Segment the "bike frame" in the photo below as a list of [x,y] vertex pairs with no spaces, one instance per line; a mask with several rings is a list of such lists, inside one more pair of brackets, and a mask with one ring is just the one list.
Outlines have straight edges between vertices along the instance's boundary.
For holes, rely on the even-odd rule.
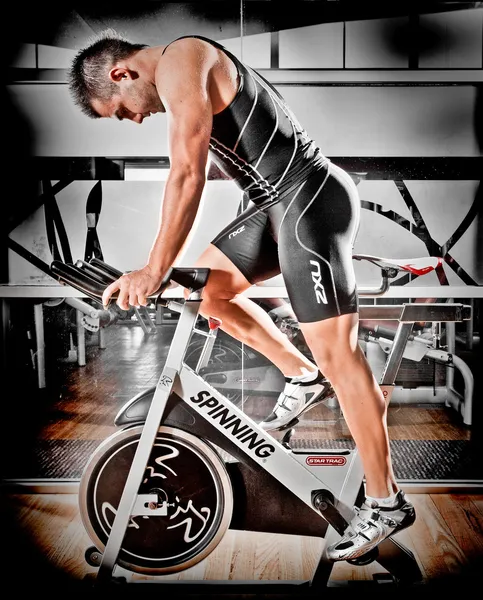
[[[317,473],[317,467],[307,465],[306,454],[294,453],[259,427],[255,422],[214,388],[208,384],[193,370],[182,362],[198,317],[201,300],[201,292],[194,292],[184,303],[162,374],[159,379],[148,413],[134,458],[124,488],[98,573],[99,580],[112,575],[130,517],[135,515],[137,495],[163,415],[169,397],[174,392],[202,417],[207,420],[262,468],[277,479],[314,510],[314,518],[323,518],[313,504],[312,492],[322,488],[328,490],[338,501],[339,510],[349,519],[363,478],[362,467],[357,459],[357,451],[313,452],[309,454],[333,458],[336,465],[323,480]],[[142,502],[157,502],[157,496],[145,495]],[[345,477],[341,479],[337,468],[346,467]],[[156,516],[156,508],[148,513]],[[166,514],[162,507],[157,514]]]
[[[252,460],[294,493],[314,511],[314,518],[324,518],[314,503],[314,493],[322,489],[336,499],[338,511],[345,520],[350,520],[364,475],[357,450],[296,452],[276,440],[259,427],[255,422],[214,388],[204,381],[201,376],[182,362],[195,327],[202,299],[202,288],[192,293],[182,305],[181,313],[162,373],[158,381],[134,458],[129,472],[99,569],[97,580],[102,583],[112,576],[130,518],[136,514],[147,514],[142,506],[158,504],[156,495],[145,495],[138,500],[138,493],[149,457],[170,395],[174,393],[233,443]],[[365,318],[370,318],[371,310],[378,309],[378,317],[397,318],[399,325],[381,382],[386,397],[389,402],[392,387],[413,323],[421,319],[420,311],[413,305],[380,307],[361,307]],[[432,304],[419,306],[440,320],[454,320],[461,315],[461,305]],[[327,546],[339,533],[330,524],[325,537]],[[150,515],[166,515],[166,507],[149,510]],[[380,546],[401,546],[391,538]],[[206,342],[212,344],[215,336],[211,335]]]
[[[174,398],[185,403],[221,436],[221,440],[271,476],[313,510],[315,518],[324,519],[328,524],[324,538],[326,542],[311,584],[327,584],[333,564],[327,557],[325,549],[343,533],[353,514],[353,508],[363,485],[364,474],[357,449],[343,450],[297,451],[289,447],[285,437],[282,444],[276,440],[222,394],[204,380],[202,376],[184,363],[184,358],[199,315],[203,291],[210,269],[181,269],[171,271],[165,282],[175,281],[191,292],[183,303],[171,302],[161,297],[163,285],[156,301],[181,312],[162,373],[158,381],[144,421],[141,433],[99,566],[96,582],[99,586],[111,581],[130,519],[136,515],[167,516],[166,502],[160,503],[156,493],[142,494],[138,493],[169,399]],[[437,322],[469,320],[472,307],[460,304],[414,304],[380,306],[360,306],[359,311],[360,320],[397,320],[398,326],[380,381],[385,398],[389,402],[403,354],[415,322]],[[61,279],[84,291],[98,302],[106,285],[117,273],[109,273],[110,266],[100,262],[91,264],[80,262],[76,266],[53,262],[51,268]],[[413,554],[392,537],[379,544],[376,554],[366,558],[368,563],[375,560],[396,577],[418,580],[422,577]],[[215,331],[210,331],[196,369],[206,366],[215,337]],[[383,267],[383,276],[393,276],[391,270]],[[210,320],[210,329],[215,330],[219,325]]]

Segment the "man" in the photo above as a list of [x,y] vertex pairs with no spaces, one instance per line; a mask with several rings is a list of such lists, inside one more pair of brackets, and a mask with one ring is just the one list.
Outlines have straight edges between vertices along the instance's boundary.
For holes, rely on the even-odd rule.
[[[386,420],[387,409],[384,397],[358,344],[358,301],[351,255],[361,212],[356,187],[349,175],[328,160],[302,127],[276,89],[217,42],[198,36],[185,36],[165,45],[150,47],[129,42],[109,29],[75,56],[70,75],[70,88],[74,101],[88,117],[129,119],[139,124],[154,113],[166,113],[169,133],[170,171],[165,188],[158,231],[144,268],[125,274],[106,288],[103,298],[104,305],[118,291],[117,304],[123,309],[146,305],[148,297],[158,290],[165,274],[176,261],[195,220],[205,182],[206,168],[209,157],[248,195],[250,206],[213,240],[196,265],[212,269],[202,302],[202,314],[221,318],[224,331],[268,357],[283,373],[287,381],[272,414],[261,424],[266,430],[282,429],[316,402],[325,388],[323,374],[331,382],[361,457],[366,477],[366,498],[343,537],[327,549],[330,559],[345,560],[361,556],[389,536],[411,525],[415,519],[414,509],[396,483],[392,468]],[[297,350],[261,307],[242,294],[244,290],[282,272],[288,295],[316,365]]]

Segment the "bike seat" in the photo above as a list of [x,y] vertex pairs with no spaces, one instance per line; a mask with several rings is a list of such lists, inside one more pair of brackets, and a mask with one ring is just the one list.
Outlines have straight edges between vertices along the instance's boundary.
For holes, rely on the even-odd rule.
[[394,269],[398,271],[406,271],[416,275],[423,275],[434,270],[444,262],[443,258],[430,256],[426,257],[397,259],[377,257],[377,256],[362,254],[354,254],[352,259],[359,260],[366,260],[383,269]]

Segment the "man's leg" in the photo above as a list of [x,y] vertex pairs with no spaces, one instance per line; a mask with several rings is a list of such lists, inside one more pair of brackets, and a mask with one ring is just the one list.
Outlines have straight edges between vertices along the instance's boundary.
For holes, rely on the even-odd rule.
[[354,517],[341,539],[327,548],[327,556],[333,560],[345,560],[364,555],[386,538],[413,524],[416,518],[413,505],[407,501],[403,492],[399,490],[393,471],[387,425],[387,405],[381,390],[358,343],[358,313],[351,313],[315,322],[299,323],[307,343],[318,365],[332,384],[360,456],[365,474],[365,499],[361,506],[356,508]]
[[335,391],[344,416],[360,455],[366,477],[366,493],[372,497],[384,498],[393,494],[398,490],[392,468],[386,420],[387,408],[383,394],[358,343],[358,314],[353,313],[311,323],[300,323],[301,330],[319,368],[330,381]]
[[[414,509],[398,488],[392,469],[386,420],[387,408],[383,395],[358,344],[358,314],[353,313],[326,319],[316,322],[300,323],[303,334],[316,362],[316,366],[303,356],[276,326],[263,309],[241,294],[251,285],[235,265],[216,247],[210,245],[197,262],[197,266],[211,268],[211,274],[203,296],[201,311],[205,316],[215,316],[223,320],[222,329],[229,334],[265,355],[287,376],[320,369],[331,382],[336,392],[347,423],[358,449],[366,474],[366,500],[343,537],[326,551],[333,560],[344,560],[364,554],[386,537],[412,524],[415,518]],[[392,500],[388,505],[383,504],[386,499]],[[379,505],[375,499],[379,499],[383,502]]]
[[269,359],[287,377],[294,377],[318,370],[316,366],[296,348],[274,323],[265,310],[250,299],[240,294],[252,285],[229,258],[211,243],[198,260],[195,266],[202,267],[209,267],[211,271],[209,279],[204,291],[201,312],[204,316],[214,316],[222,320],[221,329],[233,337],[259,352]]

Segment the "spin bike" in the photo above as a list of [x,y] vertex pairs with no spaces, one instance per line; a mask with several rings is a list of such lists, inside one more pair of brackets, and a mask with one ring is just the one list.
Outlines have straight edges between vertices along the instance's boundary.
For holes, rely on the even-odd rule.
[[[276,591],[327,588],[334,563],[327,558],[325,547],[339,539],[353,515],[354,507],[362,503],[364,474],[357,449],[300,450],[290,447],[290,435],[279,441],[263,430],[237,406],[202,378],[199,372],[209,358],[221,321],[210,316],[204,349],[195,368],[189,367],[183,360],[196,326],[204,288],[210,275],[209,268],[171,268],[155,298],[156,302],[180,314],[165,364],[152,397],[142,394],[133,398],[124,405],[115,418],[119,430],[102,442],[89,459],[80,480],[79,503],[82,520],[93,546],[86,550],[86,561],[98,568],[94,584],[99,587],[118,582],[134,582],[133,574],[149,575],[165,589],[199,583],[163,580],[163,576],[188,569],[207,557],[220,543],[228,529],[323,537],[326,543],[310,581],[273,582]],[[461,321],[471,318],[471,307],[460,304],[405,304],[360,307],[361,318],[396,320],[399,324],[380,383],[388,401],[413,323],[420,321]],[[366,565],[376,560],[387,573],[379,576],[398,585],[416,583],[423,578],[414,555],[395,536],[386,540],[364,556],[347,561],[355,565]],[[53,260],[51,271],[61,283],[70,285],[100,303],[105,287],[117,278],[119,272],[95,257],[90,262],[78,261],[72,265]],[[387,283],[387,278],[415,261],[399,261],[367,257],[378,262],[383,275],[381,290]],[[263,582],[215,581],[202,583],[206,592],[213,586],[219,593],[221,584],[246,591]],[[183,302],[161,297],[171,281],[190,292]],[[441,259],[419,259],[418,269],[427,272],[435,268]],[[325,396],[333,394],[328,383]],[[271,584],[266,583],[263,588],[267,592]]]

